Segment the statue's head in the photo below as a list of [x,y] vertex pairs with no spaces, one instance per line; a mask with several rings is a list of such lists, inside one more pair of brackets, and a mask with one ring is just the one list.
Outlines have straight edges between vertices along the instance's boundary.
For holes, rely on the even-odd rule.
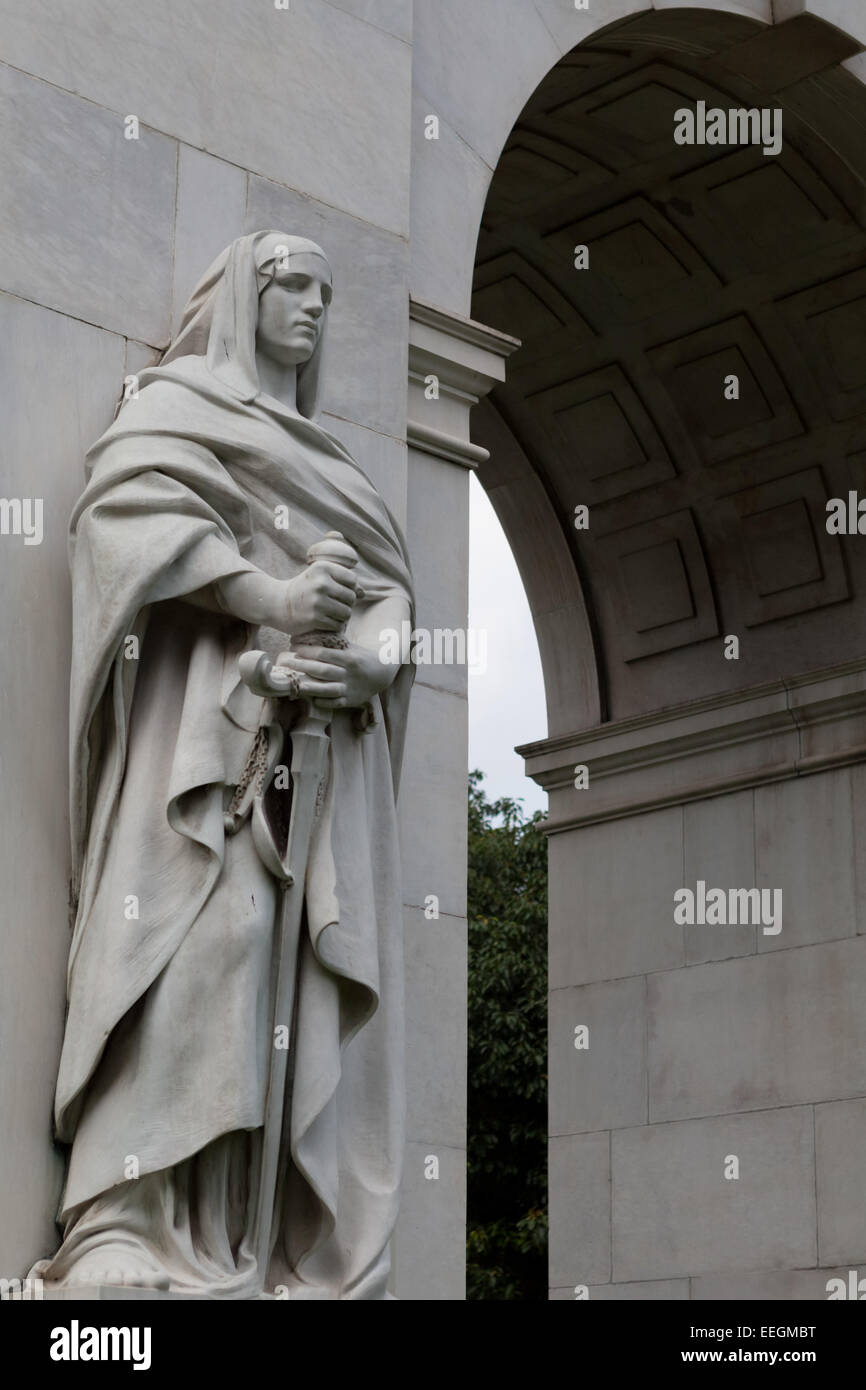
[[282,365],[299,365],[310,360],[318,344],[332,295],[332,279],[330,267],[323,251],[313,241],[269,232],[256,249],[255,258],[259,282],[264,275],[268,277],[260,291],[256,339],[257,350]]
[[220,254],[197,285],[186,306],[180,329],[162,358],[162,365],[190,355],[205,356],[210,372],[243,400],[252,400],[259,392],[256,351],[283,365],[297,364],[297,406],[299,413],[312,418],[317,408],[328,310],[333,290],[330,266],[321,247],[308,239],[271,230],[240,237]]

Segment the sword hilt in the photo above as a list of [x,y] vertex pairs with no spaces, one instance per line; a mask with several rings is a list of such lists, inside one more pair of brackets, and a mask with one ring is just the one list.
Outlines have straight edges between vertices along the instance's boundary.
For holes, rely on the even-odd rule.
[[[307,563],[311,564],[317,561],[329,561],[342,566],[351,571],[357,566],[359,559],[358,553],[338,531],[329,531],[322,539],[311,545],[307,553]],[[337,629],[328,631],[312,629],[305,633],[292,634],[292,650],[303,646],[316,645],[338,648],[347,646],[345,637],[346,623],[342,623]],[[357,588],[355,597],[363,597],[363,590]],[[284,654],[282,652],[275,663],[279,665]]]
[[[265,653],[259,650],[244,652],[239,659],[239,671],[242,679],[252,692],[264,698],[299,698],[299,692],[291,678],[292,673],[286,670],[285,691],[275,691],[269,683],[274,673],[279,671],[281,666],[288,666],[290,653],[304,646],[318,645],[342,649],[346,646],[345,623],[333,631],[314,629],[293,635],[291,648],[279,654],[275,662]],[[311,545],[307,553],[307,564],[323,559],[340,565],[351,571],[359,562],[359,554],[338,531],[329,531],[322,539]],[[363,597],[363,589],[357,588],[356,597]]]

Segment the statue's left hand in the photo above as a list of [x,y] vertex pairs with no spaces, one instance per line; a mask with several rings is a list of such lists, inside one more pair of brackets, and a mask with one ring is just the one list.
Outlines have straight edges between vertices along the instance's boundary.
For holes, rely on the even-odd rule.
[[[382,661],[378,653],[356,643],[350,643],[345,649],[305,645],[302,655],[294,651],[282,654],[280,665],[286,666],[304,678],[304,693],[312,696],[323,709],[361,708],[391,683],[397,674],[398,666]],[[344,693],[335,698],[331,695],[335,681],[344,687]],[[322,686],[322,695],[315,693],[318,685]]]

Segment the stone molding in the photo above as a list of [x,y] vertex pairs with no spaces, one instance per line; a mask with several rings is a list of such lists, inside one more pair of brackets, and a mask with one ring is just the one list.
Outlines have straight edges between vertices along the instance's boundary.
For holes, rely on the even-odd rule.
[[[550,793],[550,812],[545,828],[549,834],[808,774],[866,760],[866,658],[846,664],[678,706],[593,729],[523,745],[516,750],[525,759],[526,774]],[[583,764],[589,768],[589,786],[583,790],[574,789],[574,767]]]
[[[407,442],[410,447],[468,468],[474,468],[489,457],[487,450],[472,444],[469,438],[469,411],[497,383],[505,380],[505,360],[520,344],[520,340],[474,321],[413,298],[409,307],[409,382],[407,420]],[[438,378],[439,397],[433,401],[425,398],[425,382],[431,374]]]

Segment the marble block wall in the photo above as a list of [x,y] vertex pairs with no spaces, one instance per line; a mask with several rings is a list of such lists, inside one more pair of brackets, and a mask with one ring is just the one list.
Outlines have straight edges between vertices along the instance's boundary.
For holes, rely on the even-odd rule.
[[[828,1280],[866,1263],[866,1218],[860,1190],[866,1145],[866,768],[863,758],[866,661],[842,671],[743,696],[720,734],[720,702],[658,714],[638,731],[615,725],[571,744],[558,761],[560,786],[551,794],[550,884],[550,1043],[551,1299],[826,1299]],[[710,888],[781,889],[781,930],[766,932],[763,924],[693,924],[676,921],[674,893],[701,880]],[[596,790],[566,790],[561,774],[567,762],[596,768]],[[533,765],[551,785],[553,760],[538,748]],[[655,760],[656,740],[679,750],[675,761]]]
[[[64,533],[87,445],[107,426],[124,377],[152,361],[168,341],[190,289],[213,256],[238,233],[272,225],[320,240],[332,259],[336,288],[325,420],[371,474],[407,530],[419,580],[419,615],[459,627],[466,603],[466,468],[481,460],[469,445],[468,407],[497,377],[493,366],[462,361],[469,344],[500,352],[482,326],[467,327],[479,225],[499,156],[527,100],[565,54],[607,25],[681,9],[769,26],[810,15],[866,44],[866,9],[856,0],[592,0],[586,12],[554,0],[289,0],[288,8],[228,0],[153,0],[123,8],[106,0],[0,0],[0,300],[6,496],[43,499],[44,539],[0,538],[5,702],[0,764],[11,805],[0,842],[5,966],[0,979],[0,1105],[6,1121],[0,1181],[0,1276],[14,1277],[51,1246],[61,1167],[50,1141],[51,1097],[62,1026],[67,924],[66,736],[69,612]],[[628,791],[603,778],[591,823],[580,825],[554,786],[551,807],[563,819],[551,841],[553,1012],[553,1104],[553,1297],[573,1297],[573,1284],[587,1283],[594,1297],[730,1297],[726,1260],[736,1260],[741,1296],[810,1296],[816,1273],[863,1250],[855,1219],[865,1122],[850,1070],[859,1057],[860,886],[841,867],[846,848],[816,824],[845,824],[845,797],[863,798],[851,727],[807,769],[791,758],[777,776],[745,768],[736,792],[723,785],[724,748],[710,752],[703,789]],[[420,673],[401,784],[409,1006],[409,1145],[404,1209],[396,1244],[396,1293],[413,1300],[463,1297],[466,691],[446,668]],[[569,733],[599,719],[584,598],[565,564],[561,531],[537,485],[529,518],[527,591],[534,585],[556,747],[530,755],[531,768],[559,783],[586,744]],[[724,947],[672,927],[670,873],[748,863],[750,843],[754,865],[785,878],[792,914],[778,940],[733,930]],[[452,317],[438,326],[460,364],[444,414],[407,421],[407,376],[412,383],[410,298]],[[734,1109],[736,1140],[765,1176],[734,1216],[712,1206],[685,1219],[686,1173],[714,1159]],[[782,1249],[750,1201],[787,1220],[777,1189],[805,1194]],[[489,429],[504,494],[528,470]],[[575,1003],[594,1026],[595,1054],[568,1052]],[[794,1008],[803,1008],[813,1041],[787,1061]],[[751,1042],[768,1056],[764,1091],[742,1079],[760,1074],[738,1050]],[[833,117],[846,169],[860,134],[844,115]],[[720,1058],[712,1069],[695,1018],[703,1009]],[[785,734],[773,731],[764,750],[744,740],[760,770]],[[827,1009],[854,1050],[836,1056]],[[606,1050],[609,1071],[573,1070]],[[438,923],[423,916],[428,895],[441,899]],[[740,993],[765,1021],[756,1037]],[[840,65],[866,78],[862,51]],[[799,880],[805,862],[817,864],[818,885]],[[647,777],[636,740],[631,777]],[[439,140],[424,136],[429,114],[439,119]],[[428,1156],[439,1158],[439,1180],[426,1178]],[[600,918],[605,891],[618,909]],[[723,999],[734,1000],[727,1038]],[[583,894],[596,916],[575,909]]]
[[[42,0],[28,7],[0,0],[0,175],[5,191],[0,217],[0,298],[3,412],[7,433],[3,494],[44,500],[44,540],[28,547],[15,535],[0,540],[5,668],[2,764],[8,804],[1,838],[4,950],[0,1005],[0,1086],[5,1135],[0,1183],[0,1274],[13,1278],[56,1244],[53,1220],[63,1169],[51,1142],[51,1102],[63,1022],[65,961],[69,944],[66,751],[69,622],[65,527],[81,485],[83,452],[109,423],[125,376],[154,361],[176,327],[188,293],[215,255],[236,235],[267,226],[314,238],[329,252],[335,288],[323,423],[345,442],[421,547],[427,506],[441,516],[460,503],[452,481],[420,463],[410,499],[406,437],[412,6],[410,0],[337,4],[292,0],[289,9],[216,0],[180,6],[173,0],[120,9],[106,0]],[[457,808],[441,847],[433,890],[442,894],[443,918],[434,959],[426,959],[424,937],[410,944],[431,848],[422,828],[405,834],[410,1016],[410,1111],[422,1152],[455,1153],[459,1181],[428,1211],[429,1183],[415,1184],[411,1145],[400,1259],[415,1297],[462,1297],[464,1112],[459,1083],[460,1026],[447,1030],[457,1051],[438,1066],[428,1036],[457,1006],[465,942],[457,929],[465,892],[465,849],[458,820],[465,806],[465,701],[456,716],[436,684],[419,686],[403,774],[404,796],[423,826]],[[453,586],[466,588],[466,538],[451,557]],[[415,1084],[414,1049],[422,1049],[427,1091]],[[425,1025],[412,1006],[423,998],[431,1011]],[[451,783],[443,781],[442,746]]]

